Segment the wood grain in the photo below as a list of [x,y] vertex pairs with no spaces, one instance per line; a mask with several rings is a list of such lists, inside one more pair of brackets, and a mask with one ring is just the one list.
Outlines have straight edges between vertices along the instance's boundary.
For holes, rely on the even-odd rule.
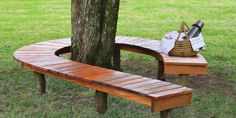
[[[22,67],[43,75],[53,76],[65,80],[76,83],[81,85],[101,92],[106,93],[117,96],[139,103],[147,105],[152,107],[152,111],[156,112],[189,104],[191,103],[192,89],[188,88],[162,81],[140,76],[103,68],[77,62],[75,62],[61,58],[54,54],[59,54],[66,53],[70,51],[70,39],[61,39],[55,40],[45,41],[40,43],[34,44],[21,48],[14,53],[14,58],[21,63]],[[170,57],[161,55],[158,51],[159,49],[159,41],[142,39],[135,37],[126,37],[118,36],[116,42],[116,48],[145,54],[150,55],[160,60],[163,64],[164,72],[161,72],[161,74],[177,74],[182,73],[193,74],[202,74],[206,73],[207,68],[207,64],[204,58],[200,55],[195,58],[184,58],[182,61],[181,58],[175,58]],[[120,60],[120,55],[116,59],[118,65]],[[120,65],[116,66],[119,70]],[[193,72],[188,70],[193,70]],[[174,61],[176,60],[176,64]]]

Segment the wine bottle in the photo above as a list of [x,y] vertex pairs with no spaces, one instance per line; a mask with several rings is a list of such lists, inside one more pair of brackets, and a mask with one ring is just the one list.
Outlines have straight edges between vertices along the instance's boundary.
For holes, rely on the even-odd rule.
[[195,22],[192,26],[187,33],[187,37],[190,39],[198,36],[201,32],[204,26],[204,23],[201,21],[199,20]]

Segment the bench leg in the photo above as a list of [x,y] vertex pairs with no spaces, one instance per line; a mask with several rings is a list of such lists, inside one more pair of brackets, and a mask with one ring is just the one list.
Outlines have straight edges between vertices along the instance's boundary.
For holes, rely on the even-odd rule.
[[121,63],[120,56],[120,49],[115,49],[113,57],[113,62],[114,66],[113,64],[113,69],[116,70],[121,71],[120,61]]
[[46,84],[45,75],[40,73],[34,72],[35,76],[37,80],[37,90],[39,95],[41,95],[45,93],[46,92],[45,87],[46,89]]
[[172,118],[171,110],[172,111],[171,109],[167,109],[169,110],[161,111],[160,114],[160,118]]
[[183,74],[179,75],[180,77],[179,81],[179,85],[186,86],[188,82],[188,74]]
[[158,80],[160,80],[165,81],[166,77],[165,79],[164,69],[164,65],[163,61],[158,60],[158,75],[157,76]]
[[106,112],[107,108],[107,93],[102,92],[98,91],[96,91],[95,95],[95,99],[96,111],[102,114]]

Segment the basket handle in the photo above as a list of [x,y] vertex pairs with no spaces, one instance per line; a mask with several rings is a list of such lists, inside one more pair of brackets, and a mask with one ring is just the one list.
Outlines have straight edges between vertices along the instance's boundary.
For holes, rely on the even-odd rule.
[[188,38],[185,28],[186,26],[188,31],[189,29],[189,28],[186,23],[187,22],[182,21],[182,23],[181,23],[178,33],[179,31],[179,34],[177,38],[178,41],[181,33],[182,32],[184,32],[186,38],[183,39],[185,40],[189,39]]

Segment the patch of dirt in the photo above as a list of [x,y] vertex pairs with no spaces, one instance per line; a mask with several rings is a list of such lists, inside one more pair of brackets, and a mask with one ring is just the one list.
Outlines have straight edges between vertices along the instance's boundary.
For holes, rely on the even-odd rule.
[[[216,72],[213,70],[209,69],[207,74],[205,75],[190,75],[189,77],[189,81],[187,85],[187,86],[196,90],[213,90],[213,89],[222,91],[227,95],[231,97],[235,97],[236,89],[236,83],[231,81],[227,80],[228,73],[220,72]],[[123,71],[125,72],[139,75],[156,79],[157,77],[158,62],[150,61],[151,62],[134,60],[127,59],[129,60],[124,60],[121,62],[122,68]],[[179,76],[177,75],[167,75],[166,77],[166,81],[178,84],[178,80]]]
[[149,62],[145,61],[129,60],[130,59],[126,60],[125,60],[121,62],[121,65],[122,71],[129,73],[140,75],[147,77],[154,78],[156,79],[157,77],[157,73],[158,65],[156,61],[156,63],[152,61]]

